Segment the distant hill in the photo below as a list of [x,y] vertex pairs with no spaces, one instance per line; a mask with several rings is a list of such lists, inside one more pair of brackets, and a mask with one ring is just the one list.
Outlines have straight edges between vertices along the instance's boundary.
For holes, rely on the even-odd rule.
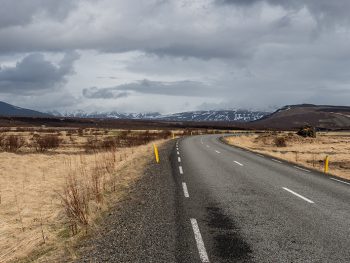
[[7,103],[3,102],[0,101],[0,116],[11,117],[47,117],[52,116],[48,114],[28,109],[17,107]]
[[311,104],[301,104],[299,105],[289,105],[282,108],[269,115],[267,115],[251,124],[258,128],[293,129],[300,127],[304,125],[311,125],[320,129],[350,129],[350,107],[346,106],[313,105]]
[[206,111],[195,111],[183,112],[165,115],[158,113],[131,113],[109,112],[98,112],[88,113],[81,111],[74,112],[61,114],[56,112],[51,112],[51,114],[61,117],[93,118],[125,119],[138,120],[154,120],[175,121],[179,121],[184,122],[188,121],[203,122],[213,122],[211,121],[220,122],[247,122],[257,120],[270,113],[260,111],[238,110],[208,110]]

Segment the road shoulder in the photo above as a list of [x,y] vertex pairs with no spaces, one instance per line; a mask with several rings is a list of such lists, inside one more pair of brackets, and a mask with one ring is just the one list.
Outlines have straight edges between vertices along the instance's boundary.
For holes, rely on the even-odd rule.
[[77,250],[79,258],[76,262],[176,262],[175,257],[176,240],[175,187],[169,160],[174,141],[168,141],[160,150],[161,163],[157,164],[152,160],[147,166],[144,172],[144,176],[133,186],[130,189],[128,197],[119,203],[112,209],[108,212],[106,217],[101,223],[92,239],[84,242]]

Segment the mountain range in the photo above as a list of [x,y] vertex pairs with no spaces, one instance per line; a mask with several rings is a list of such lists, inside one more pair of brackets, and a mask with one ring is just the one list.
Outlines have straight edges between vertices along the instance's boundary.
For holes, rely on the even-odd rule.
[[109,112],[99,112],[87,113],[83,111],[79,111],[68,113],[62,114],[58,112],[48,112],[52,115],[60,117],[89,118],[97,118],[120,119],[143,120],[152,120],[175,121],[196,121],[200,122],[207,121],[228,121],[245,122],[254,121],[259,119],[269,114],[268,112],[257,111],[241,110],[209,110],[205,111],[193,111],[170,114],[165,115],[158,113],[131,113]]
[[[283,107],[272,113],[244,110],[220,110],[194,111],[163,115],[159,113],[134,113],[100,112],[88,113],[81,111],[62,114],[58,112],[54,112],[44,113],[14,106],[4,102],[0,102],[0,116],[9,126],[14,121],[11,117],[30,117],[34,118],[42,124],[62,122],[72,125],[75,123],[86,123],[86,125],[102,123],[107,123],[112,126],[123,122],[126,126],[130,126],[132,121],[136,120],[143,125],[161,125],[165,126],[178,125],[182,127],[198,127],[202,126],[219,127],[232,127],[244,129],[256,129],[260,130],[271,129],[284,130],[293,129],[297,129],[305,125],[311,125],[319,129],[332,130],[350,130],[350,106],[315,105],[309,104],[290,105]],[[23,122],[32,123],[34,120],[17,120]],[[12,119],[4,120],[9,117]]]

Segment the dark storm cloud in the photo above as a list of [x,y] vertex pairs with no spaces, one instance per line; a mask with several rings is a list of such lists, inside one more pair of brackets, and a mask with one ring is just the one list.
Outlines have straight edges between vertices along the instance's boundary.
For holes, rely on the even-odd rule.
[[31,54],[25,57],[13,67],[0,67],[0,93],[25,94],[33,94],[49,89],[53,89],[64,83],[65,83],[67,75],[73,73],[73,62],[80,56],[74,52],[70,52],[65,54],[62,60],[56,65],[45,59],[44,55],[39,53]]
[[186,80],[184,81],[167,82],[144,80],[142,80],[137,82],[124,84],[115,87],[103,88],[98,88],[94,87],[85,89],[83,91],[83,95],[87,98],[109,99],[114,98],[119,98],[126,97],[134,93],[161,95],[176,96],[198,96],[196,97],[206,96],[213,91],[209,86],[203,83],[199,82]]

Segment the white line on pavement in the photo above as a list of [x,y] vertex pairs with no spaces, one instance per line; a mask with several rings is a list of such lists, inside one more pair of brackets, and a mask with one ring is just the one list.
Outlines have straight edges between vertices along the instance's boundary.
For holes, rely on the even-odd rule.
[[201,261],[204,262],[209,262],[209,260],[201,234],[199,228],[198,224],[196,219],[191,218],[190,220],[192,225],[193,230],[195,239],[196,241],[197,247]]
[[302,171],[309,172],[311,171],[308,170],[297,166],[293,166],[296,168]]
[[214,151],[219,154],[220,154],[220,152],[216,150]]
[[241,166],[242,166],[244,165],[236,161],[233,162]]
[[280,163],[282,163],[282,162],[276,159],[270,159],[273,161]]
[[332,180],[343,183],[344,184],[350,185],[350,183],[340,180],[333,178],[329,178]]
[[179,170],[180,174],[183,174],[183,170],[182,166],[179,166]]
[[189,195],[187,186],[185,182],[182,183],[182,184],[184,195],[186,198],[189,198]]
[[282,187],[283,189],[302,199],[307,202],[312,204],[315,203],[311,200],[291,190],[287,188],[283,187]]
[[210,146],[208,145],[205,146],[208,148],[210,148]]
[[178,162],[181,162],[181,158],[179,156],[178,158]]
[[180,154],[178,150],[177,153],[178,156]]
[[265,156],[261,154],[256,154],[259,156],[265,158]]

